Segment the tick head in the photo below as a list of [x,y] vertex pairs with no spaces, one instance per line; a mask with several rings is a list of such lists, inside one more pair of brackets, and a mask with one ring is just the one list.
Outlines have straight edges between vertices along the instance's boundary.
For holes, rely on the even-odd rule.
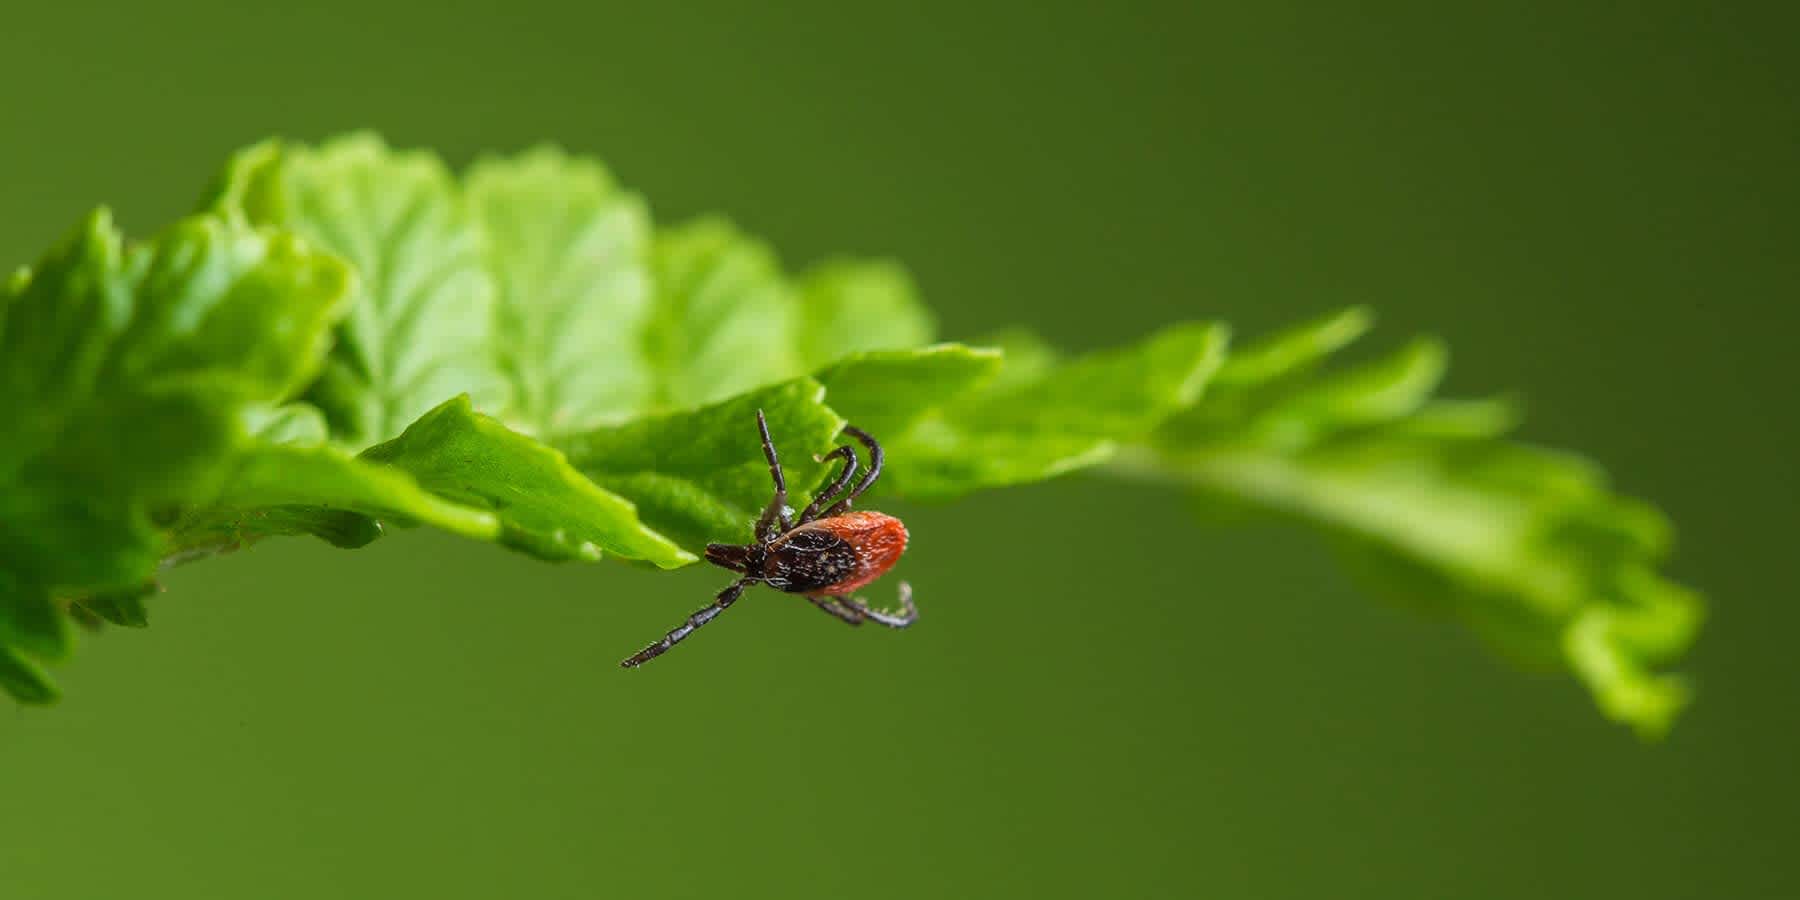
[[714,564],[734,571],[743,572],[747,571],[747,565],[751,548],[746,546],[719,544],[714,543],[707,546],[705,552],[706,558]]

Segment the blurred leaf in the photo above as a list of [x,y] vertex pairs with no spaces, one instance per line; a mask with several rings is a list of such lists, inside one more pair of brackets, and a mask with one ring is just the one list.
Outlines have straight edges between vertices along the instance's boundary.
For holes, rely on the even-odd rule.
[[245,417],[246,428],[260,444],[291,444],[311,446],[325,443],[329,438],[329,431],[323,415],[317,408],[305,403],[292,403],[277,407],[258,407],[248,410]]
[[936,323],[918,298],[912,280],[903,268],[893,263],[840,260],[818,266],[803,274],[798,284],[802,313],[797,347],[804,370],[812,371],[854,354],[876,351],[906,350],[932,342]]
[[817,378],[827,389],[827,402],[854,424],[876,435],[898,435],[916,423],[922,416],[991,381],[1005,362],[1001,352],[992,348],[970,347],[959,344],[941,344],[919,349],[867,351],[841,360],[818,373]]
[[75,605],[108,623],[124,627],[142,628],[148,626],[148,613],[143,599],[157,591],[155,583],[148,583],[137,588],[100,593],[81,600]]
[[1339,350],[1363,336],[1373,324],[1373,318],[1366,308],[1354,307],[1326,315],[1313,321],[1286,329],[1246,347],[1236,348],[1216,374],[1217,383],[1222,389],[1274,385],[1296,375],[1303,376]]
[[0,645],[0,689],[22,704],[43,705],[55,702],[60,696],[54,684],[40,666],[16,652]]
[[619,189],[603,167],[545,147],[511,158],[490,157],[477,162],[466,177],[469,202],[486,235],[486,260],[499,288],[497,352],[514,391],[507,419],[538,435],[566,433],[624,420],[648,408],[653,381],[645,349],[645,329],[653,309],[649,268],[650,222],[642,200]]
[[658,234],[652,254],[658,298],[646,338],[655,384],[653,411],[679,410],[717,402],[744,391],[776,382],[802,373],[797,343],[799,313],[795,297],[767,246],[746,238],[723,220],[704,220]]
[[1037,481],[1107,460],[1122,443],[1142,440],[1169,415],[1195,402],[1207,380],[1223,358],[1225,331],[1214,324],[1175,325],[1129,347],[1090,354],[1056,365],[1041,353],[1026,356],[1030,374],[1009,376],[1003,368],[995,385],[969,393],[918,419],[911,429],[889,439],[890,472],[883,486],[891,492],[914,497],[944,499],[984,488]]
[[991,335],[976,343],[980,346],[993,348],[1002,354],[1004,364],[997,376],[988,386],[992,391],[1001,392],[1041,380],[1064,356],[1037,334],[1020,328],[1010,328]]
[[[71,638],[68,627],[56,608],[50,589],[40,581],[31,580],[29,574],[0,571],[0,651],[10,647],[16,651],[51,660],[60,659],[68,653]],[[9,564],[23,566],[10,559]]]
[[1698,597],[1656,574],[1670,544],[1668,525],[1654,509],[1610,493],[1600,470],[1577,458],[1499,440],[1517,416],[1505,402],[1449,403],[1429,399],[1443,371],[1444,352],[1436,342],[1422,341],[1372,363],[1336,372],[1312,373],[1312,366],[1364,324],[1360,313],[1268,339],[1241,355],[1249,364],[1225,366],[1207,401],[1163,426],[1155,439],[1160,455],[1136,454],[1126,464],[1179,477],[1204,495],[1234,506],[1248,503],[1339,534],[1357,569],[1413,606],[1456,614],[1518,661],[1565,666],[1584,681],[1606,714],[1652,736],[1665,731],[1688,696],[1682,680],[1653,672],[1653,665],[1675,658],[1692,641],[1702,617]]

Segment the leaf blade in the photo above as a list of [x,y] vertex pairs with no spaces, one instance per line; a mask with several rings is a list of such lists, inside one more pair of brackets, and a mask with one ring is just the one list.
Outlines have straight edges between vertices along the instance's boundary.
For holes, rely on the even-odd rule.
[[1212,501],[1237,508],[1254,507],[1340,536],[1379,587],[1420,609],[1453,615],[1517,661],[1561,668],[1580,679],[1605,714],[1651,738],[1665,733],[1690,695],[1683,679],[1655,671],[1656,664],[1679,655],[1695,639],[1703,613],[1700,597],[1657,574],[1670,545],[1667,523],[1655,509],[1612,493],[1599,469],[1582,459],[1502,440],[1517,417],[1509,403],[1450,404],[1429,399],[1443,368],[1443,349],[1434,342],[1417,343],[1376,363],[1337,372],[1313,371],[1363,317],[1349,317],[1275,336],[1247,353],[1256,362],[1217,386],[1208,401],[1159,430],[1152,450],[1137,451],[1120,462],[1135,472],[1179,480]]
[[626,558],[644,560],[665,569],[693,563],[696,557],[639,521],[635,507],[627,500],[597,486],[572,467],[561,452],[509,429],[496,420],[475,412],[467,395],[458,395],[420,418],[398,437],[365,450],[361,458],[406,472],[428,491],[457,504],[489,511],[499,520],[499,540],[510,547],[549,560],[598,560],[602,551]]
[[1135,344],[1048,365],[1037,353],[1028,358],[1035,375],[1009,378],[1003,368],[989,389],[976,391],[925,416],[892,443],[889,492],[924,499],[948,499],[981,489],[1044,480],[1104,462],[1124,443],[1141,440],[1167,417],[1193,403],[1223,358],[1226,334],[1220,325],[1193,323],[1167,328]]
[[845,422],[823,402],[825,388],[810,378],[800,378],[754,391],[719,403],[568,437],[560,443],[576,467],[597,483],[633,501],[650,524],[696,552],[711,542],[745,543],[751,538],[751,526],[774,491],[755,425],[755,412],[763,410],[787,474],[791,505],[798,509],[806,503],[806,486],[818,482],[824,470],[812,457],[826,453]]
[[[180,221],[149,243],[127,251],[104,209],[89,216],[31,272],[8,281],[0,308],[0,391],[17,404],[16,413],[0,420],[0,570],[7,581],[0,593],[0,641],[18,653],[54,660],[66,654],[70,639],[66,618],[50,598],[132,589],[149,581],[168,545],[154,515],[172,506],[203,501],[217,489],[221,467],[246,439],[244,417],[250,408],[272,402],[315,371],[324,348],[322,336],[343,310],[353,283],[349,269],[289,236],[203,215]],[[23,674],[12,683],[39,697]]]
[[646,334],[646,349],[656,380],[651,413],[689,409],[723,401],[734,395],[802,374],[795,339],[799,313],[793,290],[785,281],[773,253],[764,245],[748,238],[722,219],[706,219],[657,233],[651,254],[657,293],[655,311]]
[[903,351],[932,343],[936,330],[936,320],[920,301],[911,278],[904,268],[893,262],[841,259],[814,266],[800,277],[797,287],[801,312],[797,343],[803,370],[816,371],[850,356],[882,351]]
[[652,311],[649,253],[651,234],[648,214],[641,199],[618,188],[609,172],[593,161],[572,158],[554,148],[540,147],[514,157],[488,157],[478,161],[466,176],[466,190],[475,219],[485,233],[486,264],[497,281],[498,342],[502,366],[512,383],[513,401],[505,418],[538,435],[565,433],[626,419],[646,408],[650,400],[653,376],[644,352],[644,330]]
[[454,503],[427,491],[401,469],[368,462],[335,447],[323,445],[265,444],[254,448],[238,458],[231,476],[211,503],[187,514],[171,531],[176,554],[187,556],[240,547],[269,536],[311,534],[340,547],[362,546],[381,534],[377,520],[430,525],[444,531],[477,540],[496,540],[500,534],[499,520],[488,511]]
[[928,413],[989,382],[998,375],[1005,358],[998,349],[952,344],[940,344],[916,349],[864,351],[838,360],[813,376],[825,387],[827,403],[863,429],[877,435],[902,433]]
[[351,263],[360,275],[358,294],[310,398],[330,420],[335,437],[355,449],[389,437],[451,395],[468,392],[486,409],[504,408],[511,393],[494,349],[496,286],[483,257],[483,236],[466,207],[455,179],[434,155],[417,151],[392,151],[374,134],[356,132],[317,146],[265,144],[247,150],[231,163],[213,197],[213,209],[258,224],[289,228]]

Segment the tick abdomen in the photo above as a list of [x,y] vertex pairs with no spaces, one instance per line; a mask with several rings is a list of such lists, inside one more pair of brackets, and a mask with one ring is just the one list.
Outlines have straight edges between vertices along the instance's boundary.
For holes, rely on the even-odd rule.
[[908,535],[900,520],[878,512],[858,511],[822,519],[793,529],[769,545],[762,575],[769,586],[786,592],[819,595],[836,595],[850,592],[869,584],[892,567],[906,547]]

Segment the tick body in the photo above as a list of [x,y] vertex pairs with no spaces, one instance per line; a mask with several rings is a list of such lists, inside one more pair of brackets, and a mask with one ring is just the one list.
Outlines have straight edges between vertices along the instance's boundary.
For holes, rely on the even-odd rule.
[[705,549],[708,561],[742,575],[718,595],[713,603],[691,614],[683,624],[620,664],[631,669],[661,655],[735,603],[746,587],[758,582],[784,592],[803,595],[818,608],[853,626],[871,620],[893,628],[905,628],[918,619],[909,584],[900,583],[898,613],[876,609],[851,594],[887,573],[906,548],[908,533],[899,519],[874,511],[851,511],[851,504],[875,483],[881,473],[884,453],[875,438],[850,425],[843,429],[868,450],[869,467],[857,481],[857,456],[850,446],[839,446],[825,457],[844,460],[837,476],[795,520],[791,520],[784,475],[763,414],[758,410],[757,422],[775,491],[756,525],[756,541],[746,545],[711,544]]

